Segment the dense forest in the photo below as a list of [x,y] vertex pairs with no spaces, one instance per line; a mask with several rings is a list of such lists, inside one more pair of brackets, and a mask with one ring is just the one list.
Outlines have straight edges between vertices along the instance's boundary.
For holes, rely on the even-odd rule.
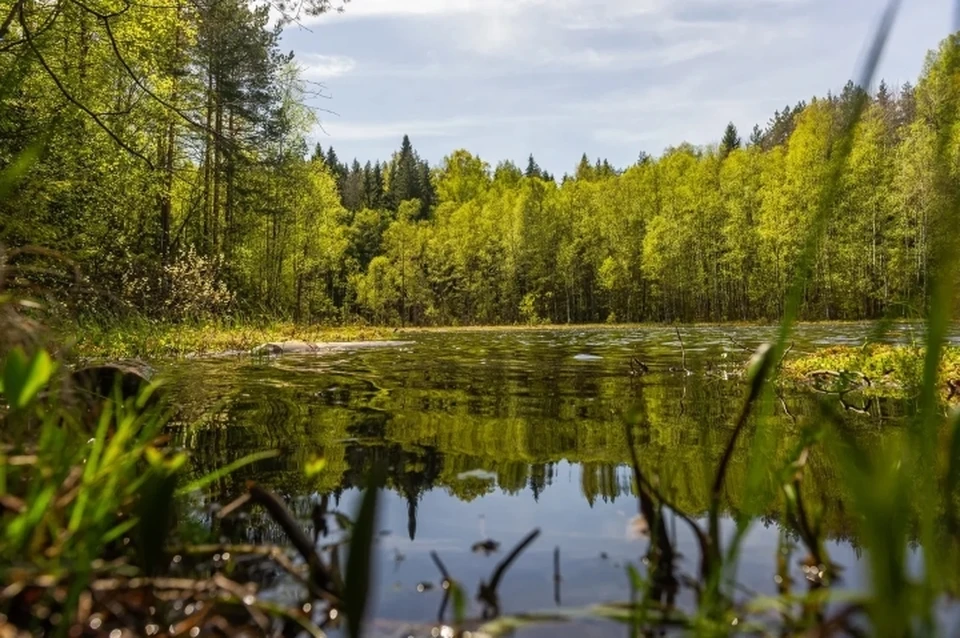
[[[54,252],[17,254],[44,288],[85,316],[138,314],[173,321],[219,317],[282,318],[305,322],[440,324],[771,319],[778,316],[839,136],[864,91],[851,82],[839,91],[784,107],[743,139],[732,123],[715,146],[680,144],[655,157],[641,152],[633,166],[615,169],[607,160],[571,157],[571,173],[555,180],[530,156],[524,166],[504,160],[494,165],[460,148],[433,166],[419,156],[408,137],[385,162],[340,159],[332,146],[310,145],[320,115],[308,106],[320,89],[303,78],[294,55],[280,50],[282,30],[301,11],[333,10],[328,1],[272,9],[235,0],[150,4],[132,0],[68,0],[51,4],[17,0],[0,11],[0,164],[8,183],[0,184],[0,244],[7,247],[39,246]],[[936,145],[942,122],[955,121],[945,97],[960,89],[960,80],[946,73],[943,53],[960,48],[960,36],[952,36],[930,55],[917,85],[872,88],[804,298],[805,319],[843,319],[922,315],[927,293],[932,211],[949,196],[935,181]]]

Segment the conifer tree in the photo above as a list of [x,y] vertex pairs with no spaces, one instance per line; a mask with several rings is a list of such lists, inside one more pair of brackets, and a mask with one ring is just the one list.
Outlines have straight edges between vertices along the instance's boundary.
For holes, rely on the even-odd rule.
[[720,155],[721,159],[725,158],[734,150],[740,148],[741,142],[736,126],[731,121],[726,127],[720,146]]
[[531,153],[528,159],[528,163],[525,171],[524,176],[528,178],[541,178],[542,174],[541,169],[535,160],[533,154]]
[[343,207],[350,211],[355,212],[364,207],[365,200],[364,179],[364,174],[358,160],[354,159],[345,179],[342,194]]
[[421,172],[417,158],[408,135],[404,135],[399,152],[396,156],[394,164],[391,169],[388,199],[391,208],[396,211],[402,202],[420,196],[418,185],[421,179]]

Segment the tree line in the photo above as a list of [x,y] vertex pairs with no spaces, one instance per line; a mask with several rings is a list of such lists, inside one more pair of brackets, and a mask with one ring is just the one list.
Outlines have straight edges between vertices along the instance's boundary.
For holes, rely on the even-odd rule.
[[[15,185],[0,185],[0,244],[9,247],[37,245],[56,250],[82,273],[82,286],[56,272],[50,254],[19,255],[47,290],[86,292],[73,301],[82,314],[134,312],[171,320],[232,316],[282,317],[300,321],[432,324],[776,319],[828,178],[829,164],[859,99],[867,100],[803,297],[802,315],[809,319],[850,319],[922,315],[930,274],[935,211],[952,200],[950,189],[937,179],[938,142],[957,116],[945,107],[960,81],[945,72],[944,57],[956,54],[960,40],[953,35],[931,52],[917,84],[869,91],[850,83],[838,93],[786,106],[743,140],[732,123],[717,145],[668,147],[658,158],[641,152],[633,165],[621,169],[584,154],[570,173],[556,180],[530,156],[525,167],[503,160],[493,165],[462,148],[432,166],[417,154],[408,136],[386,161],[341,161],[332,146],[308,145],[319,115],[307,105],[321,88],[305,80],[293,54],[280,51],[281,30],[301,11],[320,12],[335,8],[321,0],[302,6],[280,5],[282,20],[271,20],[270,8],[238,0],[200,0],[155,5],[131,0],[17,2],[0,20],[0,169]],[[956,166],[957,144],[949,144],[947,161]]]

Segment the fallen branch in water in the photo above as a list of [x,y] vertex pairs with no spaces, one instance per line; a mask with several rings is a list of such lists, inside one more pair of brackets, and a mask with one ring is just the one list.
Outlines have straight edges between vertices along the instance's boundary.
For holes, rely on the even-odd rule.
[[241,506],[251,502],[261,505],[281,527],[288,539],[307,564],[309,568],[311,581],[325,594],[328,599],[336,600],[340,597],[333,591],[331,585],[333,580],[330,572],[307,535],[287,508],[277,496],[254,483],[250,482],[248,486],[248,493],[243,495],[221,510],[218,517],[223,518],[236,510]]

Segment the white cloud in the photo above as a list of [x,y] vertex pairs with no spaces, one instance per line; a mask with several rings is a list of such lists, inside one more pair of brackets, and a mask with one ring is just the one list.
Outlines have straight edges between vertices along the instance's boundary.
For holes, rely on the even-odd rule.
[[[344,13],[309,21],[319,25],[312,34],[295,33],[297,54],[310,79],[332,80],[333,107],[343,117],[323,118],[327,135],[317,131],[321,143],[361,157],[384,158],[407,132],[433,161],[459,146],[496,156],[523,156],[529,149],[550,170],[560,170],[585,151],[592,155],[633,158],[639,147],[653,153],[685,139],[693,143],[715,142],[730,119],[747,135],[754,122],[764,123],[775,109],[838,87],[856,67],[856,53],[879,10],[876,0],[641,0],[351,0]],[[949,11],[940,8],[944,0],[913,0],[904,6],[905,23],[896,30],[883,74],[890,80],[914,80],[926,48],[935,45]]]
[[336,120],[328,120],[323,123],[323,130],[327,135],[319,134],[334,143],[341,141],[359,141],[400,140],[405,133],[416,138],[439,137],[454,137],[483,130],[500,129],[510,126],[525,125],[560,119],[568,119],[569,115],[518,114],[505,116],[461,116],[423,120],[402,120],[379,122],[370,121],[362,122],[355,122]]
[[310,80],[319,80],[341,76],[351,72],[358,66],[356,60],[348,56],[338,55],[329,55],[314,53],[307,53],[297,56],[304,78]]
[[367,0],[363,1],[355,0],[346,5],[344,12],[340,13],[336,12],[308,18],[306,23],[329,23],[337,21],[368,18],[442,16],[454,14],[489,13],[511,13],[521,10],[529,5],[547,4],[546,0]]

